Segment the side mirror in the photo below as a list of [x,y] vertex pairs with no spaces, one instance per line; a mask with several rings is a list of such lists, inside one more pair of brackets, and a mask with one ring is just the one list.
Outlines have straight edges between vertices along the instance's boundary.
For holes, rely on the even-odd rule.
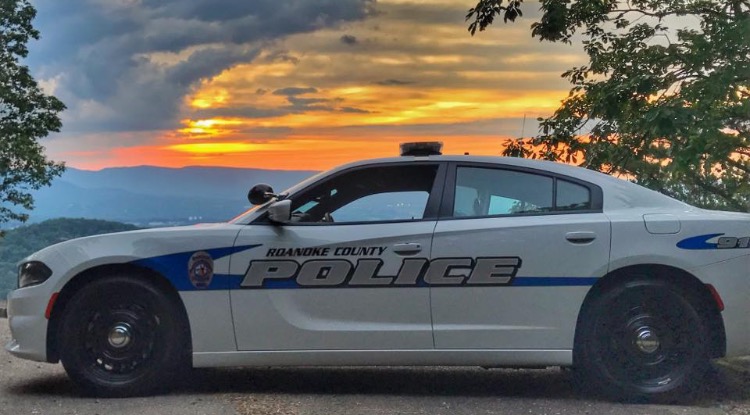
[[268,207],[268,216],[270,221],[274,223],[289,223],[291,216],[291,200],[282,200],[275,202]]
[[272,199],[275,195],[271,186],[266,184],[257,184],[251,188],[248,194],[248,199],[251,204],[256,205],[261,205],[266,203]]

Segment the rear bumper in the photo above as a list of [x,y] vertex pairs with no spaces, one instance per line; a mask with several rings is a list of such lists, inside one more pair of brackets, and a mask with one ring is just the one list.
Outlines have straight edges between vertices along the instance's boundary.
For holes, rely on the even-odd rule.
[[744,256],[690,270],[705,283],[709,283],[715,287],[725,306],[722,316],[724,322],[726,337],[726,357],[732,357],[750,355],[750,256]]

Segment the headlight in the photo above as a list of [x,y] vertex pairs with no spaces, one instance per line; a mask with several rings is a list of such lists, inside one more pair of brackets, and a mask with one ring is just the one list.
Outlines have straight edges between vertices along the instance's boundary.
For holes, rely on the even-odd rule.
[[41,284],[47,280],[52,275],[52,271],[43,263],[36,261],[32,261],[21,264],[19,268],[18,281],[18,287],[21,288]]

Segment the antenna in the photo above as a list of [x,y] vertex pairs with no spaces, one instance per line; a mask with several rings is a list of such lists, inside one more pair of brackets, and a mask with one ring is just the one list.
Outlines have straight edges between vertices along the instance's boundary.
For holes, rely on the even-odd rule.
[[521,133],[520,138],[523,139],[524,137],[525,129],[526,119],[526,115],[524,112],[524,115],[523,120]]

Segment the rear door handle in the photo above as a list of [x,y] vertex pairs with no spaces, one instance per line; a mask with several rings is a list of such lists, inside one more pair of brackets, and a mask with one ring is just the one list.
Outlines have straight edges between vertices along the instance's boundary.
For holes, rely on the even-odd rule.
[[576,244],[584,244],[589,243],[595,240],[597,235],[593,232],[582,231],[580,232],[568,232],[565,237],[569,242]]
[[421,244],[417,243],[404,243],[400,244],[396,244],[392,247],[394,252],[400,255],[406,256],[415,255],[422,250]]

